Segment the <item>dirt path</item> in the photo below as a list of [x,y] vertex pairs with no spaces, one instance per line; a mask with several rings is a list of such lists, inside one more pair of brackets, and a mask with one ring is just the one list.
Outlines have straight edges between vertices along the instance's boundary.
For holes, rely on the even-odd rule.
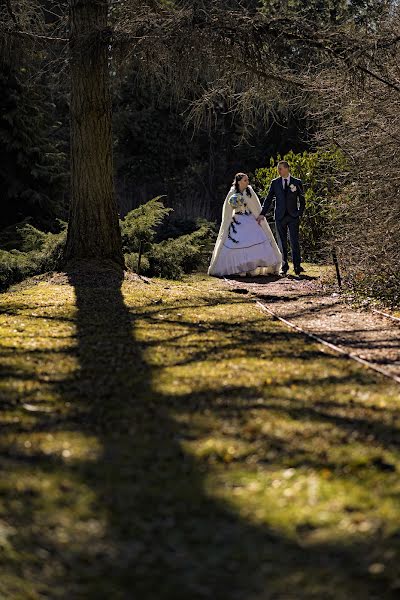
[[286,319],[305,330],[319,336],[325,340],[338,346],[345,350],[373,363],[394,375],[400,376],[400,323],[365,309],[355,309],[345,304],[338,293],[327,292],[322,286],[318,278],[305,277],[300,281],[290,277],[275,279],[265,277],[230,279],[230,284],[237,285],[238,292],[244,288],[257,297],[277,315]]

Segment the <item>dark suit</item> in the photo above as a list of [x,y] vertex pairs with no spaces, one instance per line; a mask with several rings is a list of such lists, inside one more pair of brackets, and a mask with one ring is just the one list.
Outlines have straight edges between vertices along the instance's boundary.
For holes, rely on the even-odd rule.
[[[289,186],[284,190],[281,177],[275,178],[272,182],[268,193],[263,204],[261,214],[265,215],[275,198],[275,214],[274,212],[279,244],[283,258],[282,270],[288,270],[288,262],[287,235],[289,230],[290,239],[294,268],[295,272],[300,272],[301,262],[299,235],[299,230],[300,218],[303,214],[305,207],[305,200],[302,181],[290,175]],[[295,192],[290,189],[291,185],[296,187]]]

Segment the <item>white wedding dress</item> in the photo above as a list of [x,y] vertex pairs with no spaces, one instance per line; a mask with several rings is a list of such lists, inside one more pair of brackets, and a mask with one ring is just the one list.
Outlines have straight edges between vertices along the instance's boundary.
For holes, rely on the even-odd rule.
[[223,276],[249,272],[253,275],[279,273],[282,262],[282,256],[269,226],[265,219],[259,225],[256,220],[261,211],[261,204],[254,190],[248,186],[251,193],[250,197],[245,190],[242,194],[237,192],[233,186],[230,190],[223,205],[222,222],[208,271],[208,275]]

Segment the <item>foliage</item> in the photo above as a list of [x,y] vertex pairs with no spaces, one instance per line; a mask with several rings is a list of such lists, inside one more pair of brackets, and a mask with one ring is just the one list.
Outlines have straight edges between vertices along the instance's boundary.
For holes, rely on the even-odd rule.
[[[346,285],[358,294],[378,298],[388,304],[400,306],[400,253],[399,232],[400,196],[400,174],[396,160],[398,154],[400,134],[400,123],[398,117],[400,110],[399,79],[400,45],[392,41],[387,47],[384,43],[378,44],[374,53],[373,72],[375,76],[356,85],[353,76],[334,65],[320,73],[316,87],[318,94],[314,95],[312,110],[318,117],[318,139],[320,146],[328,148],[333,141],[349,156],[349,175],[345,177],[337,203],[334,236]],[[389,41],[397,29],[400,16],[399,2],[382,2],[382,14],[376,30],[381,38]],[[366,64],[371,73],[372,63]]]
[[22,280],[27,277],[50,271],[55,270],[60,266],[61,260],[66,238],[66,224],[62,223],[63,228],[61,232],[56,234],[52,233],[45,233],[37,229],[29,224],[25,224],[19,231],[22,241],[22,251],[16,250],[6,251],[0,249],[0,289],[4,289],[14,283]]
[[190,234],[197,230],[199,220],[194,218],[185,219],[179,217],[173,212],[167,217],[163,223],[162,227],[158,230],[156,238],[157,242],[172,238],[176,238],[182,235]]
[[306,258],[316,261],[324,259],[332,236],[332,225],[336,210],[335,198],[338,194],[338,175],[347,167],[343,154],[337,150],[329,150],[327,151],[305,152],[298,154],[291,151],[282,157],[278,155],[276,159],[270,158],[270,166],[256,170],[256,179],[262,190],[262,194],[267,194],[271,182],[277,175],[276,165],[279,160],[283,159],[289,162],[293,176],[301,179],[305,189],[306,209],[301,221],[301,231],[302,251]]
[[[183,274],[204,267],[210,253],[210,246],[213,242],[216,234],[214,225],[204,220],[199,219],[196,223],[194,231],[174,238],[165,239],[161,225],[171,212],[171,208],[165,208],[161,200],[157,197],[129,212],[121,222],[121,226],[126,265],[133,270],[137,270],[138,254],[140,241],[144,242],[142,248],[144,254],[141,261],[141,273],[151,276],[158,276],[175,279],[179,279]],[[178,233],[185,223],[181,222],[174,230]],[[156,244],[157,238],[162,240]],[[172,231],[170,226],[168,231]]]
[[[117,177],[122,214],[142,201],[141,197],[151,194],[166,194],[176,217],[186,219],[206,218],[212,220],[220,217],[221,205],[235,173],[243,170],[252,172],[266,155],[289,151],[290,147],[298,151],[307,148],[305,128],[305,123],[300,120],[300,111],[280,115],[280,121],[285,129],[276,124],[267,127],[263,119],[256,119],[252,126],[246,125],[240,115],[231,114],[222,100],[215,109],[215,119],[211,127],[202,122],[199,126],[187,121],[189,110],[201,92],[194,84],[188,98],[176,100],[173,88],[164,89],[163,83],[150,81],[148,75],[139,76],[135,64],[128,68],[123,84],[114,90],[114,122]],[[131,189],[136,191],[133,195]]]
[[[269,126],[278,120],[285,125],[294,114],[303,119],[306,107],[310,106],[310,119],[305,129],[315,131],[319,115],[327,129],[329,144],[337,143],[353,160],[358,184],[374,169],[364,203],[376,198],[376,213],[361,219],[357,202],[352,203],[353,211],[343,210],[349,219],[336,234],[351,277],[355,274],[366,283],[380,281],[379,290],[397,288],[398,245],[393,225],[381,226],[379,201],[389,196],[377,178],[376,163],[382,157],[390,165],[396,155],[399,135],[396,129],[398,109],[398,3],[394,0],[312,0],[306,3],[296,0],[285,1],[282,17],[282,3],[274,0],[246,0],[238,4],[228,0],[217,0],[210,3],[147,2],[143,3],[115,2],[110,4],[111,30],[107,30],[106,41],[112,43],[112,68],[118,70],[118,55],[124,60],[123,84],[115,103],[121,118],[116,120],[119,177],[129,179],[128,184],[154,186],[150,193],[168,193],[173,208],[187,212],[183,216],[207,215],[209,219],[219,216],[221,200],[235,170],[251,170],[261,150],[266,155],[286,152],[287,136],[282,147],[278,148],[280,129]],[[50,11],[48,3],[22,2],[15,15],[10,2],[1,12],[1,49],[20,39],[37,54],[46,44],[37,37],[65,36],[58,64],[64,65],[63,53],[69,42],[67,4],[62,2],[56,11]],[[54,173],[47,163],[35,159],[51,156],[52,152],[42,152],[48,129],[42,127],[51,104],[41,95],[22,112],[21,127],[13,127],[25,135],[30,121],[34,125],[31,138],[36,143],[24,168],[37,161],[52,177]],[[331,195],[323,191],[312,200],[303,223],[303,236],[306,253],[318,252],[330,229],[329,219],[336,211],[320,200]],[[17,203],[11,205],[18,221],[31,212],[31,200],[41,218],[47,200],[53,201],[53,195],[45,190],[39,191],[28,182],[21,193],[24,209],[20,210]],[[383,266],[379,268],[380,242],[390,236]],[[398,216],[398,199],[396,194],[392,211],[385,212],[385,223]],[[183,133],[187,115],[192,117],[192,125]],[[41,179],[42,169],[36,169],[30,175]],[[328,100],[322,107],[317,104],[324,93]],[[373,129],[376,136],[368,139],[368,153],[364,144]],[[50,55],[43,49],[43,67]],[[40,104],[40,118],[31,109]],[[372,156],[372,162],[361,159],[361,154]],[[246,136],[255,148],[242,143]],[[29,94],[21,95],[21,108]],[[297,127],[295,131],[296,144],[300,145]],[[356,237],[352,228],[355,222],[358,229]],[[9,106],[3,110],[9,116]],[[349,142],[347,132],[353,133]],[[390,285],[383,283],[389,277]]]
[[30,218],[28,217],[22,221],[18,223],[14,223],[0,230],[0,249],[5,250],[11,250],[16,249],[20,250],[23,243],[21,235],[21,231],[24,225],[28,224],[30,222]]
[[[373,191],[362,180],[357,173],[355,177],[359,184],[349,185],[339,199],[334,233],[336,244],[339,250],[339,258],[344,281],[347,288],[357,296],[373,298],[393,307],[400,307],[400,255],[398,221],[400,198],[395,186],[387,186],[387,182],[379,182],[380,176],[376,170],[377,179]],[[370,178],[374,178],[374,169],[371,159],[367,157],[365,162],[371,165]],[[381,201],[386,197],[391,201]]]
[[215,230],[214,225],[204,220],[199,220],[197,230],[190,234],[183,235],[175,239],[172,238],[153,245],[148,253],[149,267],[148,274],[173,279],[179,279],[183,274],[188,273],[205,268],[211,252],[211,246],[215,238]]
[[[160,235],[161,241],[156,243],[160,227],[171,211],[170,207],[166,209],[158,196],[129,213],[121,223],[126,266],[137,271],[139,245],[142,240],[144,253],[141,259],[141,273],[151,276],[169,277],[178,279],[185,273],[205,267],[209,259],[216,234],[214,224],[200,219],[194,224],[194,231],[174,238],[165,239]],[[0,250],[0,288],[4,289],[13,283],[20,281],[27,277],[56,269],[60,266],[66,238],[66,223],[60,221],[61,232],[57,233],[46,233],[27,223],[20,226],[17,231],[20,241],[20,250]],[[167,230],[178,232],[185,227],[193,227],[192,223],[186,224],[179,222],[175,229]]]
[[[127,268],[133,271],[138,272],[138,266],[139,252],[133,252],[124,255],[125,263]],[[149,260],[147,256],[142,254],[141,256],[140,269],[140,274],[148,274],[151,272]]]
[[20,221],[29,216],[36,225],[51,227],[56,217],[63,214],[62,200],[66,177],[65,155],[61,144],[55,137],[54,131],[59,127],[54,118],[54,105],[51,101],[49,92],[43,83],[29,81],[30,74],[25,66],[20,65],[19,69],[3,65],[0,69],[0,185],[3,200],[0,226],[6,226]]
[[32,273],[32,263],[29,256],[16,250],[10,251],[0,250],[0,290],[5,289],[10,285],[23,279]]
[[[299,17],[299,15],[325,27],[327,23],[334,24],[342,23],[351,18],[357,23],[361,24],[366,22],[370,23],[379,16],[382,6],[382,0],[306,0],[287,0],[285,8],[285,15],[289,15],[293,17]],[[275,16],[281,14],[282,10],[282,4],[281,0],[260,0],[261,12],[270,16]]]
[[173,209],[169,208],[165,208],[160,195],[128,213],[123,220],[120,221],[122,237],[123,249],[126,253],[138,252],[139,248],[140,242],[147,243],[151,243],[154,239],[159,226],[170,213]]

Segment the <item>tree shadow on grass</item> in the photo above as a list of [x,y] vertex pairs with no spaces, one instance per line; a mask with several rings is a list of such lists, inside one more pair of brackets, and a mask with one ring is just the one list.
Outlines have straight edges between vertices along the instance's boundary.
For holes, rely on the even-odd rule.
[[[190,422],[180,423],[176,414],[208,410],[217,411],[221,396],[229,403],[245,395],[256,397],[257,390],[235,386],[227,390],[203,388],[198,394],[176,396],[159,392],[157,385],[160,372],[148,359],[149,346],[134,335],[138,315],[125,304],[121,291],[122,277],[108,273],[93,282],[83,274],[70,272],[69,279],[75,290],[77,311],[76,315],[78,371],[59,391],[71,409],[62,426],[96,438],[100,443],[101,453],[92,460],[62,461],[39,453],[35,456],[36,466],[44,472],[58,473],[67,508],[73,482],[90,496],[87,511],[74,530],[75,539],[64,540],[53,533],[57,528],[46,530],[46,521],[36,530],[39,561],[52,556],[58,566],[58,572],[43,575],[52,585],[41,597],[58,598],[168,600],[282,600],[329,599],[390,600],[395,597],[386,580],[373,578],[365,569],[363,543],[318,543],[306,548],[302,542],[241,515],[229,504],[212,496],[208,490],[209,464],[196,459],[182,448],[182,437],[196,437],[196,429]],[[24,507],[25,522],[35,518],[35,497],[27,497]],[[290,452],[282,443],[279,460],[284,464]],[[33,543],[20,531],[20,543]],[[251,340],[237,338],[237,344],[251,344]],[[49,432],[54,425],[48,420]],[[231,420],[227,410],[224,419]]]

